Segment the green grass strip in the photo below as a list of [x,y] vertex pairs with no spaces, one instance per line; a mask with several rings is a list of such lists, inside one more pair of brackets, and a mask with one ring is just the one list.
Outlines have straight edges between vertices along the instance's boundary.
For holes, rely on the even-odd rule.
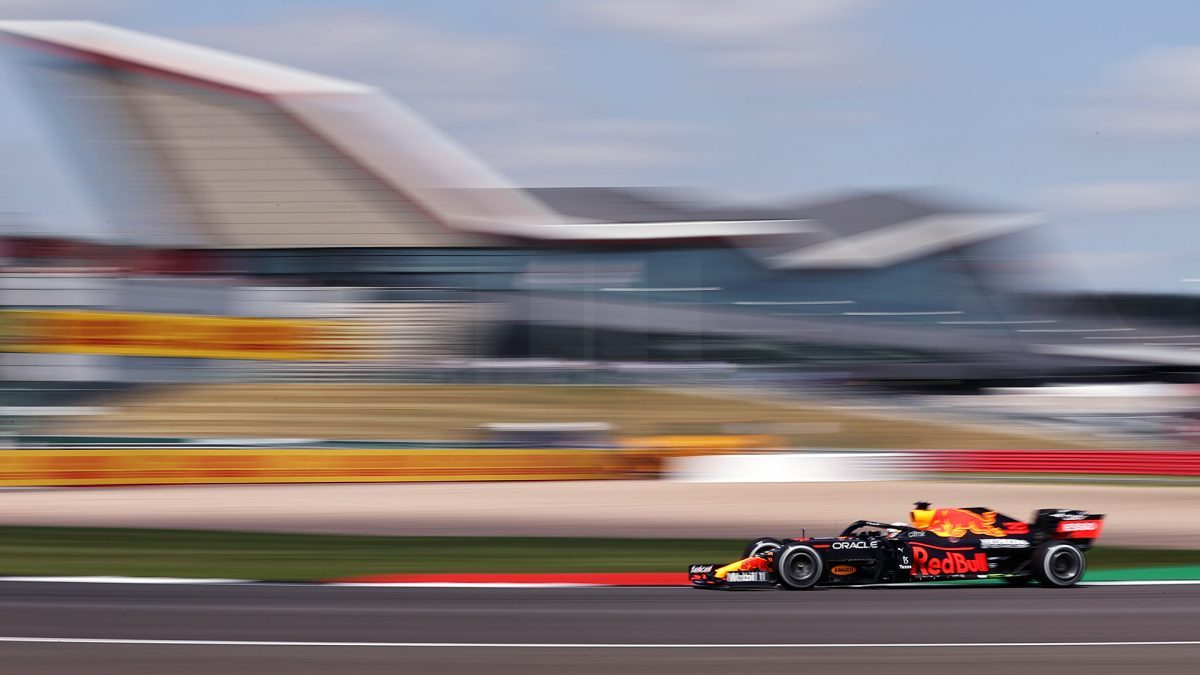
[[1114,569],[1100,569],[1090,568],[1084,578],[1088,581],[1121,581],[1200,580],[1200,565],[1190,565],[1168,566],[1149,565],[1138,567],[1129,567]]
[[[737,558],[746,541],[715,539],[634,539],[485,537],[391,537],[139,529],[0,527],[0,575],[102,575],[203,577],[286,580],[325,579],[370,574],[434,572],[540,572],[679,571],[692,562],[726,562]],[[1200,551],[1099,548],[1088,554],[1091,571],[1161,568],[1180,574],[1179,569],[1200,565]],[[1200,578],[1200,567],[1195,568],[1194,578]]]

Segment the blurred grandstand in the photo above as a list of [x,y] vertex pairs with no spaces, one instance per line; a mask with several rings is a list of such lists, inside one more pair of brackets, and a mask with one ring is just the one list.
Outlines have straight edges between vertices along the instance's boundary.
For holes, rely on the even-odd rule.
[[[1135,314],[1103,299],[1075,303],[1034,292],[1022,264],[1039,245],[1036,214],[985,207],[926,192],[858,193],[772,205],[719,204],[696,192],[620,188],[517,188],[375,88],[87,22],[0,22],[8,60],[34,82],[39,104],[84,172],[111,230],[68,238],[17,218],[5,224],[0,294],[6,336],[0,366],[10,408],[124,401],[126,414],[68,428],[83,433],[261,434],[262,426],[232,424],[236,407],[292,405],[286,418],[245,411],[278,427],[318,413],[294,400],[299,394],[321,409],[352,408],[359,417],[311,427],[314,434],[392,438],[406,430],[435,438],[440,432],[398,415],[378,428],[356,425],[386,390],[347,390],[343,383],[706,384],[856,397],[857,404],[901,387],[914,392],[913,405],[932,402],[915,394],[1061,382],[1193,381],[1200,358],[1200,321],[1169,312]],[[1028,410],[939,405],[969,419],[992,414],[1001,425],[1029,419]],[[123,399],[82,395],[151,385],[189,385],[166,394],[127,393]],[[258,384],[256,389],[222,389],[229,382]],[[875,441],[859,438],[835,443],[870,447]]]

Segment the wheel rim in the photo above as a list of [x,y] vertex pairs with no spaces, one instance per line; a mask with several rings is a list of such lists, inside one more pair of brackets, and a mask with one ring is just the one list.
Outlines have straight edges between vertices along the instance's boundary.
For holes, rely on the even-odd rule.
[[1049,571],[1056,578],[1065,580],[1073,578],[1078,574],[1080,567],[1079,561],[1076,555],[1072,551],[1065,549],[1059,549],[1051,554],[1048,564]]
[[803,553],[797,553],[789,557],[786,568],[789,577],[796,581],[804,581],[810,578],[815,571],[815,565],[809,557]]

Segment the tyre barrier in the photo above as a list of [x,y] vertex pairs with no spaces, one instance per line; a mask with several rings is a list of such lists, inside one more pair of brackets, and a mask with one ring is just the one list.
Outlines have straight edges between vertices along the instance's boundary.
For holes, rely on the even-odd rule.
[[1077,474],[1167,476],[1200,476],[1200,451],[1101,451],[1079,450],[929,450],[920,452],[913,461],[916,469],[928,473]]

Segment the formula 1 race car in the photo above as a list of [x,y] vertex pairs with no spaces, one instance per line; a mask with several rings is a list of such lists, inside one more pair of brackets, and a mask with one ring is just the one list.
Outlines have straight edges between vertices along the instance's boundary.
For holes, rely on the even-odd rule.
[[1025,584],[1034,579],[1048,587],[1070,587],[1079,581],[1086,569],[1085,551],[1090,548],[1102,529],[1104,515],[1069,509],[1040,509],[1027,524],[983,507],[931,509],[927,502],[918,502],[907,524],[860,520],[851,524],[837,537],[783,539],[761,538],[748,543],[740,560],[727,564],[702,563],[689,566],[689,579],[693,587],[719,589],[780,587],[793,590],[827,586],[999,578],[1014,584]]

